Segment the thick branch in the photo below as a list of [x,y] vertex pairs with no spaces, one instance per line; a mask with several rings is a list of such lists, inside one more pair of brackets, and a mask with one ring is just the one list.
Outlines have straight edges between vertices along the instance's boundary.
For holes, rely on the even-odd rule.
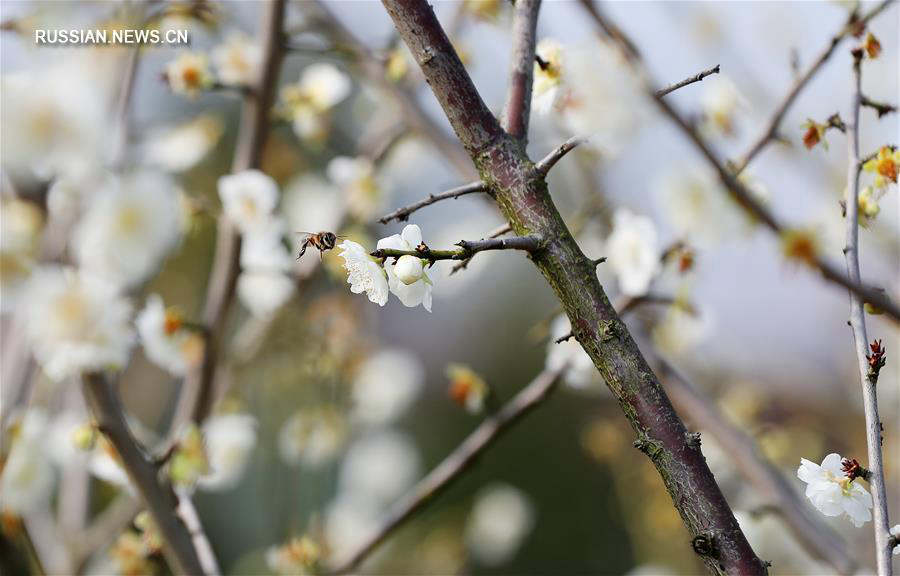
[[532,94],[537,22],[540,9],[541,0],[519,0],[515,3],[513,25],[513,50],[510,77],[503,115],[503,127],[510,136],[527,142],[527,138]]
[[192,544],[192,536],[176,512],[178,500],[170,485],[159,477],[157,468],[143,452],[129,430],[114,386],[104,375],[88,374],[83,377],[83,393],[100,429],[115,448],[123,466],[160,533],[163,544],[163,550],[173,570],[177,573],[195,575],[204,574],[202,565]]
[[[879,576],[890,576],[892,569],[891,563],[892,549],[888,541],[890,537],[887,500],[881,442],[881,423],[879,418],[876,392],[877,372],[870,371],[864,303],[858,295],[850,293],[850,317],[849,322],[853,335],[860,376],[866,425],[866,437],[868,449],[868,468],[871,472],[869,479],[872,494],[877,567]],[[861,62],[862,54],[857,52],[854,56],[851,118],[848,127],[848,156],[846,210],[846,231],[844,251],[848,274],[851,280],[859,283],[860,273],[858,242],[859,150],[859,120],[862,101],[861,88]]]
[[712,68],[703,71],[695,75],[656,91],[656,96],[661,97],[665,96],[681,88],[700,81],[709,76],[720,72],[720,65],[717,65]]
[[562,370],[543,372],[498,411],[485,419],[462,443],[390,510],[380,526],[359,548],[350,554],[332,570],[332,574],[341,574],[353,570],[399,527],[430,503],[440,494],[474,465],[479,457],[488,449],[501,434],[510,428],[532,409],[544,401],[560,381]]
[[[726,190],[737,204],[754,218],[779,236],[783,234],[786,229],[769,209],[754,197],[744,184],[738,180],[734,172],[726,168],[692,124],[683,117],[663,98],[653,98],[663,114],[676,124],[696,147],[715,171]],[[860,297],[865,302],[883,311],[896,321],[900,321],[900,308],[880,290],[863,284],[857,279],[850,278],[830,262],[816,256],[807,263],[819,270],[825,279],[849,290]],[[620,41],[620,47],[633,65],[642,71],[644,66],[631,42],[627,40]],[[622,34],[596,7],[592,6],[591,14],[597,19],[597,25],[603,29],[611,28]],[[647,93],[655,96],[656,91],[648,81],[646,87]]]
[[455,260],[460,261],[469,259],[479,252],[490,250],[520,250],[532,253],[536,252],[542,247],[542,239],[536,235],[531,235],[507,238],[492,238],[473,241],[463,240],[457,243],[458,249],[452,250],[433,250],[423,244],[413,250],[383,249],[377,249],[370,254],[376,258],[399,258],[407,255],[419,257],[432,263],[441,260]]
[[390,213],[379,219],[379,223],[386,224],[393,220],[402,221],[407,221],[410,215],[420,209],[446,199],[455,199],[463,195],[487,191],[486,185],[480,181],[476,181],[436,194],[431,194],[426,198],[408,205],[400,208]]
[[780,105],[777,107],[764,132],[750,147],[748,151],[739,161],[735,162],[734,174],[739,175],[762,150],[779,136],[780,126],[789,109],[800,93],[830,58],[839,44],[846,38],[858,30],[890,5],[894,0],[883,0],[879,5],[857,20],[852,16],[847,24],[831,40],[829,44],[802,75],[798,77]]
[[546,241],[541,250],[531,255],[565,309],[577,337],[621,405],[638,438],[637,443],[654,462],[692,538],[706,537],[716,544],[702,559],[709,570],[715,573],[764,574],[766,568],[751,549],[695,443],[689,443],[688,433],[626,328],[616,314],[597,279],[593,262],[583,255],[553,203],[544,180],[525,153],[522,143],[503,134],[485,107],[429,7],[423,0],[382,0],[403,39],[411,49],[456,132],[468,150],[516,235],[540,234]]

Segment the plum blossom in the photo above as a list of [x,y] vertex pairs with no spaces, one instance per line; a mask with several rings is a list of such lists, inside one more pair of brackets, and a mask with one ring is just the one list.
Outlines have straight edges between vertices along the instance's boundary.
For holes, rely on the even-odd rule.
[[279,453],[283,461],[289,465],[301,464],[309,469],[317,469],[330,462],[336,457],[346,442],[348,430],[342,414],[332,408],[316,408],[297,412],[286,421],[280,430],[278,443]]
[[354,380],[352,394],[354,419],[368,425],[382,425],[395,421],[409,408],[422,391],[424,380],[424,368],[420,360],[410,352],[400,349],[384,349],[370,356],[360,368]]
[[268,227],[278,201],[278,186],[272,178],[259,170],[251,169],[237,174],[227,175],[220,178],[218,184],[218,190],[225,214],[244,235]]
[[[387,275],[390,291],[397,296],[406,307],[415,307],[421,304],[427,311],[431,312],[432,302],[432,291],[435,283],[438,279],[438,269],[433,267],[423,268],[420,274],[413,275],[408,265],[401,266],[399,260],[395,263],[389,259],[383,264]],[[396,234],[378,241],[377,248],[410,251],[414,250],[423,242],[420,228],[416,225],[407,225],[400,234]],[[402,279],[397,273],[403,273]]]
[[202,339],[199,334],[185,326],[182,314],[175,308],[166,308],[161,297],[155,294],[149,297],[144,309],[138,314],[135,322],[143,349],[148,359],[163,368],[174,376],[184,376],[189,367],[197,363],[202,352]]
[[568,366],[565,376],[565,382],[571,387],[577,390],[586,390],[599,391],[603,389],[602,381],[591,359],[574,337],[557,343],[558,340],[571,333],[571,325],[568,318],[564,313],[554,319],[551,326],[550,339],[547,346],[547,354],[545,364],[547,369],[555,371]]
[[329,178],[344,194],[345,209],[352,215],[360,220],[368,220],[384,209],[384,200],[383,187],[379,181],[374,163],[367,156],[353,157],[336,157],[329,162],[327,169],[327,174]]
[[371,302],[384,306],[388,299],[389,287],[385,272],[382,268],[368,253],[360,244],[346,239],[338,247],[343,251],[338,254],[345,260],[343,266],[348,273],[347,281],[350,285],[351,291],[355,294],[365,293]]
[[212,416],[203,426],[202,431],[209,463],[209,472],[199,477],[197,484],[199,489],[209,491],[226,491],[236,486],[244,474],[257,441],[257,423],[253,416],[235,413]]
[[41,409],[30,409],[22,418],[20,422],[13,425],[11,432],[13,443],[2,470],[0,478],[0,501],[3,511],[20,515],[32,511],[41,506],[48,504],[54,484],[55,476],[54,470],[45,446],[44,438],[47,431],[47,416]]
[[281,99],[285,114],[292,123],[294,131],[298,137],[305,139],[315,139],[323,137],[327,130],[330,110],[349,95],[352,85],[348,76],[331,64],[317,63],[309,66],[305,69],[299,81],[282,89]]
[[229,34],[224,43],[215,48],[212,52],[212,58],[219,81],[223,84],[229,86],[249,86],[254,84],[259,76],[263,56],[261,47],[246,35],[238,30]]
[[411,486],[419,476],[421,462],[415,446],[408,436],[393,430],[384,430],[363,436],[350,447],[342,464],[339,476],[340,490],[369,502],[379,509],[391,504]]
[[490,390],[484,379],[470,368],[460,364],[452,364],[447,367],[447,374],[450,381],[449,394],[452,400],[471,414],[481,413],[484,409]]
[[562,74],[563,56],[563,47],[558,41],[552,38],[543,38],[536,46],[536,61],[534,67],[534,81],[532,93],[532,106],[537,114],[547,114],[553,110],[560,92],[560,86]]
[[863,166],[863,171],[875,174],[874,185],[877,188],[886,188],[892,184],[896,184],[900,170],[900,149],[893,149],[890,147],[882,147],[874,157],[866,161]]
[[855,480],[848,477],[842,469],[842,457],[835,453],[828,454],[820,465],[803,458],[797,472],[798,478],[807,483],[806,496],[824,516],[835,517],[846,515],[856,527],[860,527],[871,519],[872,498],[868,491]]
[[487,487],[478,493],[476,500],[467,522],[465,532],[466,544],[478,561],[488,566],[499,566],[512,558],[533,528],[535,519],[534,507],[529,497],[520,490],[508,484],[496,484]]
[[245,235],[241,247],[240,262],[242,271],[238,279],[237,294],[242,303],[255,317],[264,318],[270,316],[288,301],[295,291],[295,283],[289,274],[293,260],[284,242],[285,225],[281,219],[272,217],[266,228],[256,229],[251,233]]
[[124,287],[131,287],[144,280],[155,271],[167,254],[177,245],[182,233],[182,213],[177,192],[171,179],[160,172],[144,171],[118,178],[112,177],[92,198],[74,233],[76,257],[82,269]]
[[212,86],[215,80],[210,70],[207,55],[193,52],[184,52],[166,66],[165,75],[166,80],[174,93],[185,95],[192,99],[197,98],[200,93]]
[[7,312],[15,310],[25,294],[25,289],[36,262],[44,221],[41,211],[34,204],[16,199],[2,201],[0,208],[0,289],[3,297],[0,301],[0,311]]
[[731,135],[735,130],[735,113],[746,104],[734,82],[726,76],[718,75],[712,78],[708,78],[703,84],[703,90],[700,98],[706,128],[711,132],[718,134]]
[[68,268],[44,267],[37,270],[30,281],[24,309],[26,332],[37,360],[51,379],[59,380],[85,372],[121,367],[127,362],[134,338],[130,323],[132,308],[130,303],[119,295],[117,287],[95,276]]
[[203,114],[188,122],[154,131],[143,145],[143,154],[146,163],[172,173],[181,173],[193,167],[209,154],[219,141],[223,131],[222,121],[211,115]]
[[607,240],[607,256],[610,267],[616,274],[621,292],[628,296],[640,296],[646,294],[652,280],[661,267],[660,263],[656,229],[651,219],[645,216],[636,215],[626,209],[620,208],[614,214],[612,231]]

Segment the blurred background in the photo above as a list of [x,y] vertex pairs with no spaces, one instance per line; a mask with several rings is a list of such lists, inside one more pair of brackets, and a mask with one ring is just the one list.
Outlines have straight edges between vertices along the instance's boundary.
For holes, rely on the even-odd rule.
[[[290,269],[292,285],[274,311],[256,301],[252,283],[241,284],[229,318],[216,382],[224,393],[216,412],[253,418],[255,437],[239,476],[223,490],[198,490],[193,498],[224,573],[261,574],[280,570],[272,551],[305,534],[327,554],[340,556],[371,533],[394,501],[453,450],[485,416],[455,403],[448,392],[463,365],[479,376],[502,403],[543,370],[559,310],[554,295],[527,258],[512,252],[480,253],[466,269],[435,282],[432,312],[391,300],[382,308],[349,291],[338,251],[312,251]],[[679,242],[694,264],[686,272],[670,261],[655,276],[652,292],[676,297],[681,306],[642,306],[626,319],[642,348],[656,348],[712,398],[729,420],[758,441],[760,449],[802,494],[796,470],[802,457],[818,462],[830,451],[865,460],[864,424],[845,293],[783,254],[778,238],[753,225],[713,182],[702,160],[673,126],[648,108],[607,146],[575,151],[559,163],[548,180],[554,199],[589,257],[605,256],[614,216],[622,208],[652,220],[658,253]],[[564,386],[502,438],[454,485],[396,533],[358,571],[368,574],[689,574],[703,571],[681,522],[651,462],[632,446],[633,433],[610,392],[589,377]],[[410,95],[443,134],[452,132],[378,2],[325,3],[289,2],[286,27],[298,49],[285,54],[279,85],[301,85],[309,67],[326,63],[351,80],[345,97],[330,106],[317,130],[302,130],[285,92],[280,90],[261,167],[280,187],[278,211],[291,231],[335,230],[369,247],[404,226],[376,224],[377,217],[407,203],[473,179],[426,131],[408,129],[412,114],[397,93]],[[669,95],[675,106],[699,123],[722,158],[739,158],[759,135],[794,81],[843,26],[853,5],[845,2],[610,2],[604,9],[635,40],[660,86],[720,64],[721,73]],[[230,172],[240,105],[240,91],[211,85],[192,98],[166,79],[171,63],[186,51],[211,54],[237,30],[255,39],[262,2],[225,2],[209,5],[209,18],[172,10],[158,24],[191,31],[191,46],[142,49],[134,81],[124,164],[167,173],[178,190],[185,220],[178,244],[152,275],[128,291],[137,311],[155,293],[190,319],[200,315],[214,250],[219,178]],[[75,164],[105,163],[129,48],[34,46],[33,28],[93,28],[134,17],[140,3],[2,1],[3,239],[16,225],[19,196],[48,182],[12,150],[28,138],[17,131],[37,100],[80,119]],[[47,572],[128,573],[121,532],[132,530],[128,514],[86,549],[78,544],[110,507],[129,497],[128,490],[97,471],[93,455],[57,449],[87,417],[76,379],[53,380],[35,369],[27,379],[15,376],[29,348],[13,336],[22,322],[14,275],[3,261],[3,453],[12,445],[9,426],[37,410],[46,415],[40,442],[53,464],[41,505],[21,507],[0,491],[0,503],[11,517],[21,515]],[[829,130],[827,146],[803,147],[804,122],[849,113],[852,39],[841,46],[792,107],[782,123],[783,142],[772,143],[751,165],[747,174],[773,211],[789,223],[814,230],[822,254],[840,264],[844,225],[839,202],[844,193],[847,156],[845,135]],[[434,5],[489,107],[499,112],[504,97],[510,49],[511,6],[504,2],[468,1]],[[759,556],[773,562],[774,574],[823,574],[835,570],[810,555],[740,474],[711,434],[703,434],[703,452]],[[124,403],[148,443],[166,436],[182,381],[147,359],[138,345],[119,380]],[[863,278],[896,298],[900,284],[897,184],[892,185],[860,236]],[[869,315],[869,337],[882,339],[889,358],[878,387],[892,517],[900,517],[898,331],[890,321]],[[503,222],[495,206],[476,195],[425,208],[411,216],[432,248],[483,237]],[[72,257],[69,232],[92,192],[91,176],[52,176],[41,215],[40,241],[61,246],[62,261]],[[869,26],[884,50],[864,67],[863,92],[879,101],[898,100],[898,11],[895,3]],[[569,53],[600,51],[595,31],[578,1],[544,3],[537,38],[557,40]],[[529,153],[536,160],[575,132],[553,111],[533,114]],[[861,149],[865,155],[898,140],[898,119],[862,110]],[[871,566],[872,528],[823,517],[845,538],[861,566]],[[384,75],[378,82],[334,34],[336,21],[352,32]],[[365,197],[333,166],[339,156],[369,160]],[[640,105],[600,92],[593,106],[612,115]],[[615,270],[600,265],[599,278],[615,303],[620,295]],[[29,569],[20,547],[4,561],[4,574]],[[24,99],[9,86],[25,78],[30,86]],[[287,235],[288,250],[297,251],[302,237]],[[158,558],[135,570],[164,570]]]

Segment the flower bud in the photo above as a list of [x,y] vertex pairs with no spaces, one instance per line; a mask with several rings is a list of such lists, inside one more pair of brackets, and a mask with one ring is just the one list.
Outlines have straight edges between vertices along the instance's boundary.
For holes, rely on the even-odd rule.
[[405,285],[410,285],[422,279],[424,274],[424,271],[421,259],[410,255],[405,255],[400,257],[395,265],[393,270],[398,279]]

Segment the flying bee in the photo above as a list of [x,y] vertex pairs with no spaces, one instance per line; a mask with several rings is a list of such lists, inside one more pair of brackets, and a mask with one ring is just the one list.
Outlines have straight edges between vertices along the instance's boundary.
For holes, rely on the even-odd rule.
[[308,247],[311,246],[319,250],[320,254],[320,260],[322,259],[324,252],[334,248],[338,238],[343,238],[343,236],[338,236],[331,232],[325,231],[316,233],[304,232],[296,232],[299,234],[304,234],[305,237],[301,245],[301,249],[297,257],[298,261],[305,253]]

